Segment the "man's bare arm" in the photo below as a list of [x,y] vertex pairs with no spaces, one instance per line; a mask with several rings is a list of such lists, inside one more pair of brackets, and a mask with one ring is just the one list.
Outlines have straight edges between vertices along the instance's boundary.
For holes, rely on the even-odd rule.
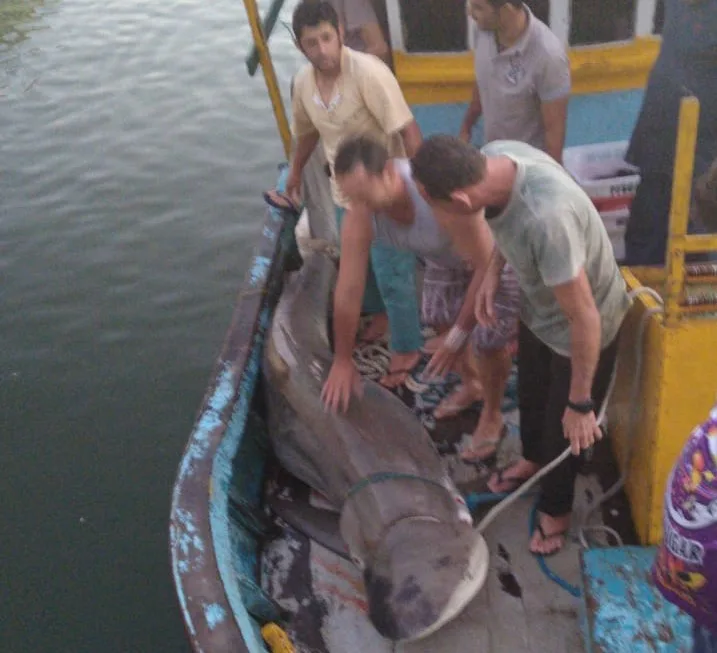
[[477,121],[482,114],[482,105],[477,81],[474,85],[472,97],[471,101],[468,107],[461,126],[461,134],[471,135],[470,134]]
[[369,262],[369,252],[373,235],[368,211],[361,207],[347,209],[343,222],[341,236],[341,263],[334,295],[334,306],[333,325],[335,356],[335,361],[348,361],[352,359],[354,345],[359,326],[361,309]]
[[378,23],[366,23],[361,28],[361,37],[364,43],[367,52],[376,56],[389,64],[391,59],[388,45],[384,36],[383,31]]
[[412,158],[419,148],[422,142],[422,134],[417,122],[413,119],[406,126],[401,129],[400,133],[408,158]]
[[565,139],[568,101],[568,97],[564,97],[548,102],[541,103],[541,112],[545,133],[545,151],[562,165],[562,157]]
[[307,162],[314,150],[319,140],[319,132],[311,132],[298,138],[292,158],[291,164],[290,175],[300,178],[303,170]]
[[600,318],[585,271],[582,267],[576,278],[553,288],[556,298],[570,325],[571,349],[570,353],[571,363],[571,378],[569,399],[575,403],[591,399],[593,381],[600,354],[601,344],[601,327]]
[[494,249],[494,239],[482,211],[471,218],[466,228],[459,233],[451,234],[455,249],[467,260],[471,263],[474,273],[462,306],[456,320],[456,326],[467,331],[472,330],[476,323],[475,310],[475,305],[477,293],[490,266]]

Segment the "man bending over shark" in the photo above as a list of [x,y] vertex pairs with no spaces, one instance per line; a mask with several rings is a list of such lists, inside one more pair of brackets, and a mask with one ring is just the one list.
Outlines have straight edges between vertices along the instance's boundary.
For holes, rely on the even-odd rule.
[[[440,349],[434,354],[427,368],[427,374],[443,374],[465,356],[468,342],[472,341],[478,355],[478,372],[483,392],[484,405],[470,452],[465,452],[466,457],[484,460],[494,454],[505,429],[500,408],[511,363],[509,345],[517,335],[519,290],[510,268],[503,269],[495,303],[496,323],[488,327],[476,327],[475,298],[493,251],[493,240],[487,223],[476,214],[467,220],[439,220],[420,194],[412,177],[410,161],[404,158],[390,159],[386,147],[367,136],[353,136],[342,141],[337,150],[334,165],[337,185],[351,203],[341,231],[341,261],[335,293],[333,322],[335,350],[334,362],[323,390],[324,401],[332,409],[347,409],[351,395],[359,386],[359,374],[353,363],[352,354],[361,311],[361,299],[366,281],[370,249],[375,239],[398,249],[410,251],[423,258],[460,272],[465,280],[465,294],[461,305],[455,307],[454,324]],[[463,364],[460,369],[465,384],[472,381],[464,375],[474,373],[470,364]]]

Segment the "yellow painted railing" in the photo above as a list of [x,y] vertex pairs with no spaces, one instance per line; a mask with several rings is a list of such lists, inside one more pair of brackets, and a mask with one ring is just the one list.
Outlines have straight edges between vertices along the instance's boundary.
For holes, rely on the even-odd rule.
[[677,324],[687,313],[717,311],[717,302],[706,302],[702,305],[694,305],[690,306],[685,303],[685,289],[686,279],[685,256],[690,253],[717,251],[717,235],[688,235],[687,231],[690,212],[694,165],[694,156],[698,130],[700,106],[696,97],[689,97],[682,100],[679,115],[679,126],[675,157],[666,265],[665,302],[665,325],[669,327]]
[[274,113],[278,129],[283,145],[286,157],[289,158],[291,147],[291,132],[273,64],[268,47],[257,5],[255,0],[244,0],[244,3],[254,42],[256,48]]

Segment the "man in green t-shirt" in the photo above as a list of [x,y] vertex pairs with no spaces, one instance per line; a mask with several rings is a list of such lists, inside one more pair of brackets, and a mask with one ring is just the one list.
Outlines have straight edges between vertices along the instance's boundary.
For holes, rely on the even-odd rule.
[[[567,438],[575,455],[602,436],[595,417],[605,397],[614,366],[619,331],[630,303],[604,224],[589,197],[554,159],[530,145],[514,141],[494,141],[478,150],[455,137],[439,135],[425,141],[412,160],[412,176],[440,221],[486,219],[497,247],[476,299],[476,316],[480,324],[492,323],[498,274],[506,262],[513,268],[521,291],[518,367],[518,390],[523,458],[492,476],[488,485],[493,492],[511,491],[564,451]],[[538,522],[529,547],[534,553],[551,554],[563,547],[572,507],[578,458],[572,456],[543,479]],[[475,216],[483,208],[485,217]]]

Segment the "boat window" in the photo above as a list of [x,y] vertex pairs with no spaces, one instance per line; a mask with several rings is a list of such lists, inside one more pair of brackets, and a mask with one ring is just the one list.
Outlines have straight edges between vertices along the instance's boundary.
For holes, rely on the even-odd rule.
[[656,5],[653,30],[655,34],[661,35],[663,30],[664,22],[664,0],[658,0]]
[[636,0],[572,0],[571,12],[570,45],[585,45],[605,43],[632,39],[634,35]]
[[403,27],[405,49],[409,52],[464,52],[467,48],[467,13],[465,0],[400,0],[400,8]]

